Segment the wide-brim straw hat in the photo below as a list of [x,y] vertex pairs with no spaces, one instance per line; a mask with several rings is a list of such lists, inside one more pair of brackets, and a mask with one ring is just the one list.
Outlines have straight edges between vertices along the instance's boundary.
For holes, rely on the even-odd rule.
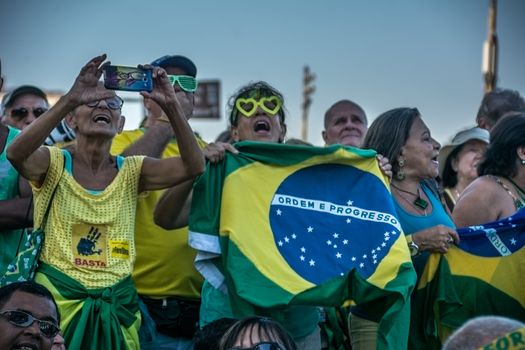
[[462,145],[471,140],[478,140],[489,144],[490,140],[490,135],[488,131],[484,129],[477,127],[473,127],[459,132],[453,137],[451,141],[440,149],[438,158],[439,166],[439,174],[442,178],[446,162],[447,159],[452,152],[458,147]]

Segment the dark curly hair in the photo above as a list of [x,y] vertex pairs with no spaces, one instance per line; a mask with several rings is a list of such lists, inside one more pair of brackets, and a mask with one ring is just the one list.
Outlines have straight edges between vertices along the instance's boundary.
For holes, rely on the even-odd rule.
[[238,119],[238,112],[235,106],[235,103],[238,98],[248,98],[253,91],[258,91],[260,96],[268,97],[271,96],[276,96],[282,101],[282,105],[280,109],[277,113],[279,114],[281,123],[285,123],[286,116],[284,104],[284,98],[282,94],[276,89],[266,82],[262,81],[255,82],[250,82],[249,84],[245,85],[240,88],[230,97],[228,101],[229,118],[231,126],[236,126]]
[[259,342],[261,338],[265,341],[274,342],[278,343],[283,350],[297,350],[297,346],[293,339],[279,323],[269,318],[256,316],[250,316],[238,321],[229,329],[221,340],[220,350],[225,350],[232,349],[239,338],[248,336],[253,344]]
[[507,89],[497,88],[485,94],[480,105],[477,115],[476,120],[479,123],[481,119],[485,119],[490,126],[494,126],[500,118],[507,113],[512,111],[517,112],[525,112],[525,101],[518,91]]
[[237,322],[237,320],[232,318],[220,318],[209,323],[202,328],[196,332],[194,339],[194,350],[217,350],[219,346],[221,340],[224,335],[231,326]]
[[478,169],[480,176],[488,174],[505,177],[512,177],[516,175],[517,171],[517,158],[518,160],[517,149],[520,147],[525,147],[525,113],[518,113],[506,116],[496,123],[490,134],[490,143],[486,151],[484,160],[479,164]]

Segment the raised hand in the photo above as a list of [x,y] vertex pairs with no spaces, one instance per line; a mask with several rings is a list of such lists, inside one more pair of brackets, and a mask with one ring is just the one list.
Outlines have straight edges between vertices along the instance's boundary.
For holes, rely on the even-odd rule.
[[170,102],[175,101],[180,106],[179,101],[175,93],[175,91],[169,80],[167,72],[163,68],[159,67],[155,67],[150,65],[141,65],[140,68],[152,70],[153,86],[153,90],[150,92],[142,91],[140,94],[145,97],[153,100],[164,110],[166,109],[166,105]]
[[67,95],[72,104],[76,106],[84,104],[89,102],[108,98],[113,96],[113,92],[106,89],[98,82],[103,72],[103,67],[111,62],[104,62],[106,58],[106,54],[103,54],[92,59],[82,68],[73,85]]

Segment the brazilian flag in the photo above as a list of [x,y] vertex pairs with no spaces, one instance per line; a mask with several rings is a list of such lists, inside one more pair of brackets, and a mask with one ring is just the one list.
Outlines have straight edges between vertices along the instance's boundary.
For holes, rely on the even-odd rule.
[[508,317],[525,322],[525,286],[522,279],[525,274],[525,209],[521,209],[511,217],[482,225],[457,229],[461,241],[459,245],[451,247],[446,255],[434,254],[430,256],[414,296],[411,342],[411,347],[415,348],[440,349],[442,341],[454,330],[473,317],[485,315],[496,315]]
[[385,177],[380,173],[375,152],[336,145],[324,148],[253,142],[242,142],[235,145],[240,153],[236,155],[228,153],[223,162],[216,165],[209,164],[205,173],[195,182],[190,220],[190,245],[199,251],[196,260],[196,267],[215,288],[228,289],[236,317],[246,316],[258,309],[273,309],[290,305],[339,306],[345,304],[366,304],[367,311],[379,321],[378,349],[401,349],[407,347],[410,305],[410,295],[416,283],[416,278],[405,238],[395,214],[395,210]]

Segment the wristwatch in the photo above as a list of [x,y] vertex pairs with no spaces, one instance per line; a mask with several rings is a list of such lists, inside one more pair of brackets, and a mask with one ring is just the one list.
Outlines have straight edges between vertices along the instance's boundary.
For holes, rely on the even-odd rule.
[[420,249],[418,245],[413,241],[411,236],[406,236],[411,257],[415,257],[419,255],[420,253]]

